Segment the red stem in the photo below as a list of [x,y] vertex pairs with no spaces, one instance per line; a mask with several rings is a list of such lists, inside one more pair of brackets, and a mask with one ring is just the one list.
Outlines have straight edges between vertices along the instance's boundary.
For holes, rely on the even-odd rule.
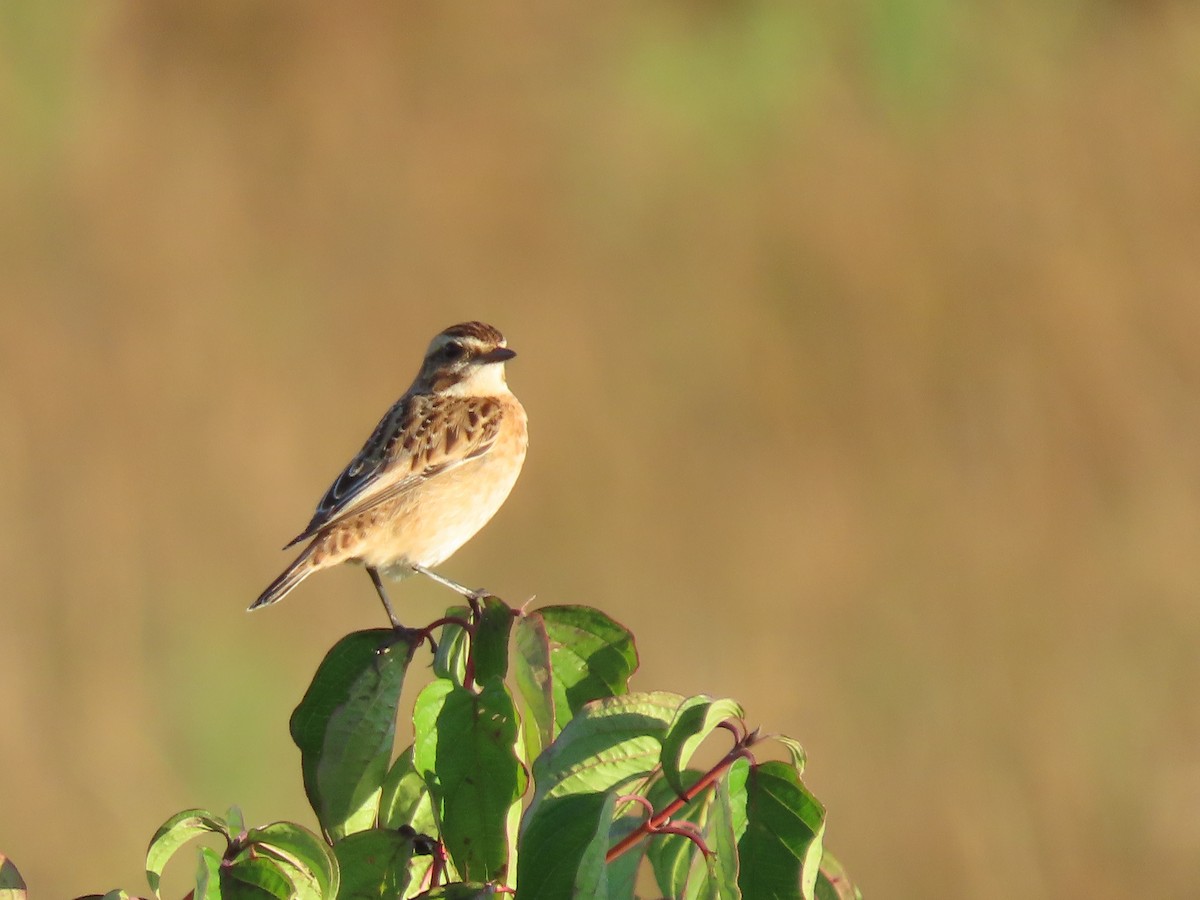
[[636,829],[611,848],[606,855],[606,862],[611,862],[627,851],[646,835],[661,830],[664,824],[670,817],[711,785],[739,758],[752,758],[748,748],[739,741],[712,769],[707,772],[690,788],[656,814],[651,816]]

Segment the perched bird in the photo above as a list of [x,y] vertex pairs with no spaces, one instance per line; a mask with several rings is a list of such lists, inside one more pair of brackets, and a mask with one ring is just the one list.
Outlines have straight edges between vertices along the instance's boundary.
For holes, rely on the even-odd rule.
[[248,608],[252,610],[279,601],[312,573],[349,561],[364,565],[395,628],[401,627],[382,585],[381,573],[397,579],[418,571],[470,597],[473,592],[429,570],[447,559],[489,521],[507,498],[520,472],[527,450],[527,419],[524,409],[506,385],[504,363],[515,356],[498,329],[477,321],[451,326],[433,338],[414,383],[386,414],[356,456],[327,490],[307,527],[284,548],[312,539],[300,555]]

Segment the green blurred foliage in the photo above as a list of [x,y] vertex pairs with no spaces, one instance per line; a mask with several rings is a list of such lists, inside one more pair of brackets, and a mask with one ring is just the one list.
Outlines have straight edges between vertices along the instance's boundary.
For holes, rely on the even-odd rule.
[[[276,551],[411,377],[430,335],[465,317],[495,321],[519,353],[509,379],[531,414],[532,443],[524,477],[496,521],[447,565],[447,574],[508,598],[596,605],[633,628],[648,664],[634,684],[741,698],[764,724],[802,739],[837,847],[866,893],[903,897],[1195,896],[1200,672],[1200,415],[1200,254],[1200,9],[1170,0],[955,5],[934,0],[792,3],[332,6],[234,3],[43,3],[0,6],[0,579],[6,595],[0,638],[0,845],[40,896],[139,882],[145,836],[178,808],[243,803],[249,819],[309,821],[285,719],[332,636],[383,623],[367,578],[353,571],[323,574],[278,607],[248,618],[243,609],[288,559]],[[395,589],[406,620],[434,619],[448,598],[415,580]]]

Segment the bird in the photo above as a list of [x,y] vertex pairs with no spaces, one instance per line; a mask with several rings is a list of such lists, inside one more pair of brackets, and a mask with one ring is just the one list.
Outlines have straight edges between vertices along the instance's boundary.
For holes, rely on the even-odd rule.
[[279,601],[313,573],[347,562],[364,565],[394,628],[403,631],[380,577],[401,578],[419,572],[477,602],[487,592],[473,591],[433,571],[479,531],[506,501],[522,469],[528,445],[527,414],[506,383],[505,364],[515,356],[499,329],[476,320],[450,326],[432,338],[419,371],[409,388],[382,418],[366,442],[321,498],[308,526],[283,548],[310,541],[299,555],[248,608],[252,611]]

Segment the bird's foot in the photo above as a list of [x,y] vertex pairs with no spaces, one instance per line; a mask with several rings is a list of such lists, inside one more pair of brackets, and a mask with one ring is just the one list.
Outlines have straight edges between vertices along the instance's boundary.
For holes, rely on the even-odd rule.
[[487,589],[472,589],[439,574],[421,565],[413,565],[413,570],[450,589],[464,597],[473,610],[478,614],[481,605],[484,600],[495,595]]

